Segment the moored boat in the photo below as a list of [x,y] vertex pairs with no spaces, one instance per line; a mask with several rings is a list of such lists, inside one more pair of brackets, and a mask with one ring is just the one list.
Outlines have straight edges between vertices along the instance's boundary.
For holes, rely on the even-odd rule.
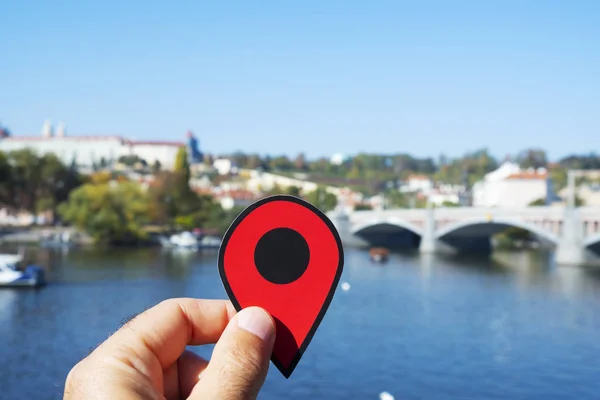
[[369,254],[370,257],[372,261],[377,262],[384,262],[388,260],[389,256],[389,250],[385,248],[381,247],[375,247],[370,249]]
[[179,248],[194,249],[198,249],[199,245],[196,235],[190,232],[185,231],[178,234],[172,235],[169,240],[174,246]]
[[204,236],[199,240],[200,248],[209,249],[216,249],[220,247],[221,245],[222,240],[218,237],[214,236]]
[[46,284],[44,270],[38,266],[34,265],[28,265],[22,270],[19,269],[19,265],[23,260],[22,256],[18,255],[12,255],[0,254],[0,287],[38,287]]

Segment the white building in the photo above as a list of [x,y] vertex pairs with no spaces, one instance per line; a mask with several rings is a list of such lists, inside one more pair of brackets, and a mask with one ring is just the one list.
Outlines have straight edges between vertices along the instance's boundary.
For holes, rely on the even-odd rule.
[[342,154],[339,153],[333,154],[330,159],[330,163],[333,165],[338,165],[338,166],[344,163],[347,159],[347,157]]
[[123,145],[128,147],[129,154],[135,155],[145,160],[149,165],[153,165],[157,160],[160,164],[162,169],[171,170],[174,166],[176,156],[180,148],[185,145],[185,143],[168,141],[128,141]]
[[238,168],[236,164],[232,160],[224,158],[214,160],[213,166],[217,171],[219,175],[234,175],[238,173]]
[[186,144],[182,142],[147,141],[131,141],[119,136],[66,136],[64,124],[60,124],[56,136],[49,121],[45,121],[41,136],[11,136],[0,138],[0,151],[7,152],[29,148],[40,156],[46,153],[54,153],[64,163],[68,165],[75,160],[78,166],[84,169],[90,169],[94,164],[98,165],[102,163],[110,164],[117,161],[121,156],[130,155],[137,155],[151,165],[158,161],[164,169],[169,169],[173,166],[178,149]]
[[[240,172],[248,178],[245,183],[247,189],[255,193],[259,193],[272,190],[276,187],[283,189],[289,188],[293,186],[299,188],[301,193],[305,194],[315,191],[319,187],[318,183],[275,174],[254,170],[244,170]],[[327,186],[323,185],[325,191],[334,195],[339,198],[342,196],[347,195],[349,189],[339,187]]]
[[430,202],[434,205],[438,206],[442,206],[446,203],[460,204],[460,197],[458,192],[452,193],[448,193],[436,191],[432,191],[428,197]]
[[431,179],[425,175],[411,174],[401,186],[399,190],[404,193],[419,192],[425,194],[429,194],[433,187],[433,183]]
[[[600,207],[600,184],[585,184],[577,186],[576,191],[576,196],[582,201],[584,206],[596,207]],[[570,191],[568,185],[559,192],[560,197],[566,202]]]
[[473,206],[478,207],[495,207],[500,208],[525,207],[536,200],[545,198],[548,190],[548,178],[547,171],[542,168],[537,170],[533,169],[524,170],[519,167],[519,165],[511,162],[505,162],[498,169],[487,174],[482,181],[477,182],[473,187],[472,191],[473,195]]

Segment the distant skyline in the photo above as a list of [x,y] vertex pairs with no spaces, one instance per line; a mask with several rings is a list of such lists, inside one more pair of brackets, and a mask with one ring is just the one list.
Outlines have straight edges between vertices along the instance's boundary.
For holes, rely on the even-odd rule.
[[362,152],[409,153],[419,157],[444,155],[455,157],[486,146],[498,159],[529,147],[544,148],[552,161],[568,154],[600,152],[600,1],[432,1],[412,2],[388,1],[202,2],[175,5],[157,1],[97,2],[58,1],[52,2],[10,2],[2,6],[2,61],[0,65],[0,122],[17,135],[39,135],[45,119],[65,122],[68,135],[118,135],[139,140],[184,140],[188,128],[196,134],[204,151],[215,153],[241,151],[294,156],[303,151],[309,158]]

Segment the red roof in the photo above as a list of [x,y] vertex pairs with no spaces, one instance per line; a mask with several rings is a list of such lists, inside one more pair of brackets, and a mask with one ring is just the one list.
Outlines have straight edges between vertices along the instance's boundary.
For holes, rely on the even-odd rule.
[[420,174],[410,174],[409,176],[408,174],[407,180],[430,180],[430,178],[428,176]]
[[230,197],[234,199],[241,200],[255,200],[256,196],[253,192],[245,190],[231,190],[229,191],[224,191],[217,196],[220,197]]
[[507,177],[506,179],[529,179],[533,180],[538,179],[545,179],[547,178],[547,174],[545,173],[529,172],[520,172],[522,173],[513,174]]

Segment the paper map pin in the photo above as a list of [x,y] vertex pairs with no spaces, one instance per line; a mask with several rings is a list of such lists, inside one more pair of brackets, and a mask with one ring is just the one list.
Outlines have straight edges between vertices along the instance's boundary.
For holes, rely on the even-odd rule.
[[287,379],[291,375],[319,326],[330,304],[342,273],[344,258],[341,240],[332,222],[319,210],[308,202],[292,196],[276,195],[259,200],[248,207],[238,216],[225,234],[219,253],[218,264],[220,276],[226,291],[236,310],[252,306],[262,307],[271,314],[276,323],[276,339],[271,361]]

